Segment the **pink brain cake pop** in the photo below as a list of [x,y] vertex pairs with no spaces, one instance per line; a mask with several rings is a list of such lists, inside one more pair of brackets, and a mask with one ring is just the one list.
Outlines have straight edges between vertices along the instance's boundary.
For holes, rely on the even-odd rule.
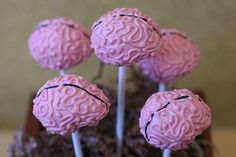
[[78,24],[74,23],[71,19],[63,18],[58,18],[50,20],[46,20],[40,23],[34,30],[30,36],[28,44],[29,46],[30,52],[32,56],[37,62],[39,64],[44,68],[55,70],[67,69],[76,65],[80,63],[91,54],[91,50],[89,36],[82,27]]
[[200,52],[199,48],[195,45],[191,39],[183,33],[175,29],[163,29],[161,30],[162,36],[162,41],[160,51],[153,56],[150,57],[146,59],[141,60],[138,64],[139,67],[143,70],[144,74],[145,74],[155,81],[160,82],[166,82],[177,79],[178,78],[192,71],[198,64],[198,63],[200,56]]
[[187,89],[181,89],[177,90],[155,93],[149,98],[141,111],[141,115],[139,121],[141,134],[142,133],[147,141],[147,142],[158,148],[164,149],[177,150],[183,149],[187,147],[193,140],[197,136],[209,126],[211,122],[211,112],[208,106],[198,95],[194,95],[192,92]]
[[52,133],[57,133],[63,135],[71,133],[80,128],[84,126],[94,126],[98,124],[100,120],[106,116],[109,111],[110,104],[108,99],[101,90],[94,85],[89,82],[85,81],[82,77],[74,75],[63,75],[65,76],[57,77],[48,81],[40,88],[35,99],[34,100],[33,113],[47,130]]
[[105,63],[112,64],[119,66],[123,66],[131,64],[149,56],[155,53],[159,50],[159,44],[161,40],[161,34],[157,25],[148,17],[144,15],[136,9],[128,8],[117,8],[112,11],[108,12],[94,23],[92,27],[92,33],[91,37],[92,47],[94,48],[96,56],[100,59]]

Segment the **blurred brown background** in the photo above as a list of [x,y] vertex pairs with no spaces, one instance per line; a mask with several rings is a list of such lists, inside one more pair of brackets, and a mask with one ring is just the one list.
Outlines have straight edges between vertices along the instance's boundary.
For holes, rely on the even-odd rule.
[[[85,26],[89,30],[93,22],[107,11],[117,7],[136,7],[147,15],[153,17],[158,24],[162,27],[175,27],[185,32],[192,37],[202,50],[202,55],[199,67],[191,74],[178,81],[178,87],[185,88],[201,89],[205,91],[208,101],[213,111],[213,121],[214,127],[236,127],[236,120],[235,116],[236,108],[236,94],[234,90],[236,86],[236,62],[234,61],[236,57],[236,8],[236,1],[234,0],[168,0],[102,0],[69,0],[65,1],[53,0],[0,0],[0,17],[1,21],[0,28],[0,73],[0,128],[13,128],[20,127],[24,118],[30,92],[35,91],[47,80],[57,75],[57,73],[42,69],[38,66],[28,53],[27,42],[30,33],[36,24],[46,18],[51,18],[61,16],[69,17]],[[98,61],[94,55],[82,64],[70,71],[77,74],[80,74],[89,80],[97,73]],[[103,81],[109,80],[116,77],[117,69],[113,66],[106,66],[106,72]]]

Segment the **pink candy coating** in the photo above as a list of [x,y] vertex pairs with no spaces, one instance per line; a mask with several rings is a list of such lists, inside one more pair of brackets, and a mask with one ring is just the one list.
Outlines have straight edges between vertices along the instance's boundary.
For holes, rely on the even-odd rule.
[[44,68],[55,70],[67,69],[76,65],[80,63],[85,59],[91,54],[91,49],[89,37],[88,33],[86,33],[84,28],[83,28],[78,24],[74,23],[71,19],[63,18],[57,18],[50,20],[46,20],[38,24],[38,25],[33,31],[30,36],[28,43],[31,55],[37,62],[40,65]]
[[156,93],[149,97],[146,103],[141,111],[141,115],[139,119],[140,130],[149,144],[162,149],[178,150],[186,148],[194,139],[197,135],[201,134],[204,130],[208,128],[211,123],[211,112],[208,106],[198,95],[194,95],[192,92],[187,89],[181,89],[177,90]]
[[161,34],[157,25],[148,17],[144,15],[136,9],[130,8],[117,8],[107,13],[95,22],[92,27],[92,32],[91,37],[92,47],[94,48],[96,56],[105,63],[109,64],[113,64],[119,66],[124,66],[129,65],[147,57],[159,51],[159,47],[161,39]]
[[137,65],[142,69],[143,73],[155,81],[160,82],[166,82],[177,79],[178,78],[189,73],[197,67],[199,60],[200,56],[200,52],[199,48],[195,45],[191,39],[183,33],[175,29],[163,29],[161,30],[162,34],[162,38],[161,47],[159,53],[156,53],[155,55],[145,59],[141,60]]
[[100,89],[95,85],[85,80],[81,77],[76,75],[64,75],[66,76],[57,77],[53,79],[46,82],[39,90],[35,99],[33,100],[34,104],[33,109],[33,113],[42,124],[49,132],[64,135],[71,133],[75,131],[79,128],[86,126],[96,126],[102,118],[103,119],[109,112],[110,103],[108,99]]

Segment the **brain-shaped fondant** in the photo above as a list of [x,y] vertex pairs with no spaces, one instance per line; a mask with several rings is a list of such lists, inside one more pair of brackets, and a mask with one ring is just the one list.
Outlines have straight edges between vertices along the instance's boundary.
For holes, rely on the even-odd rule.
[[178,78],[192,71],[198,64],[198,63],[200,56],[200,52],[199,48],[195,45],[191,39],[183,33],[174,29],[163,29],[162,31],[161,29],[162,35],[162,42],[160,47],[160,51],[153,56],[150,57],[146,59],[141,60],[138,64],[138,65],[143,71],[146,75],[155,81],[160,82],[167,82]]
[[53,79],[46,82],[39,90],[35,99],[33,100],[34,104],[33,109],[33,113],[42,124],[49,132],[64,135],[71,133],[77,130],[78,128],[86,126],[96,126],[99,122],[102,119],[106,116],[109,111],[110,104],[108,99],[101,90],[94,85],[89,82],[85,81],[82,77],[74,75],[64,75],[66,76],[57,77]]
[[55,70],[67,69],[76,65],[80,63],[91,54],[91,49],[89,36],[86,32],[84,28],[83,28],[78,24],[74,23],[71,19],[63,18],[58,18],[50,20],[46,20],[40,23],[33,31],[30,36],[28,44],[29,44],[29,49],[32,56],[37,62],[40,65],[44,68]]
[[191,143],[195,137],[204,131],[210,125],[211,121],[211,113],[210,109],[206,103],[197,95],[195,95],[190,91],[186,89],[177,90],[155,93],[149,98],[141,111],[141,115],[139,120],[140,130],[144,136],[147,142],[158,148],[164,149],[177,150],[183,149],[187,147]]
[[128,65],[134,63],[155,53],[159,51],[159,46],[161,39],[161,34],[157,25],[148,17],[144,15],[136,9],[128,8],[118,8],[114,10],[109,12],[108,12],[94,23],[92,27],[92,32],[91,37],[92,47],[94,48],[96,56],[105,63],[112,64],[119,66],[123,66]]

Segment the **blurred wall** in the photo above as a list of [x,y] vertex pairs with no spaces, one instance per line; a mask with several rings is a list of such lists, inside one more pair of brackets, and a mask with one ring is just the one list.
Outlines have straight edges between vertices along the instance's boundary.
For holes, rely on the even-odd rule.
[[[42,69],[38,66],[28,53],[27,40],[30,33],[37,23],[46,18],[51,18],[61,16],[69,17],[80,23],[90,29],[92,22],[107,11],[117,7],[137,7],[146,14],[154,18],[157,23],[162,27],[175,27],[189,34],[193,39],[201,48],[203,53],[199,67],[191,74],[178,81],[178,87],[184,87],[204,90],[207,96],[208,101],[213,110],[214,122],[214,126],[219,127],[235,127],[236,95],[234,89],[236,86],[236,62],[234,61],[236,57],[236,38],[236,0],[230,0],[225,1],[219,0],[128,0],[69,0],[65,1],[53,0],[0,0],[0,15],[1,19],[0,30],[0,51],[1,55],[0,60],[0,88],[0,128],[7,127],[21,127],[24,118],[29,96],[32,91],[36,91],[45,81],[57,75],[57,73]],[[71,72],[83,75],[86,79],[90,79],[97,73],[98,62],[95,55],[78,67],[72,69]],[[117,77],[116,76],[117,69],[112,66],[106,66],[106,72],[103,81]]]

